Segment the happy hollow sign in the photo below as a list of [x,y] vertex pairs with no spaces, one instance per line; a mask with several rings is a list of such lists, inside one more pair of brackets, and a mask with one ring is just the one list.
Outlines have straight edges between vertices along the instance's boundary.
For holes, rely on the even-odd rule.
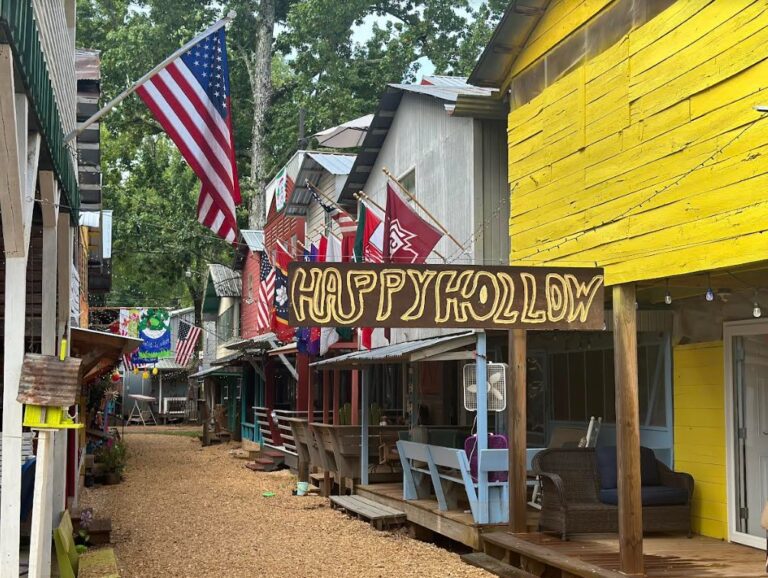
[[386,264],[356,263],[318,263],[292,262],[289,267],[290,298],[289,319],[290,326],[464,328],[502,328],[603,330],[604,326],[604,280],[602,268],[551,268]]

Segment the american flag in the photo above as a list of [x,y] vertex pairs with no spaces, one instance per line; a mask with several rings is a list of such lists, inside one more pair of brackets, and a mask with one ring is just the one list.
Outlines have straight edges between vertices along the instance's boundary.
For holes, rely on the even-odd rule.
[[222,28],[204,37],[181,56],[162,69],[136,90],[153,113],[159,123],[178,147],[182,155],[201,181],[202,185],[198,203],[198,221],[229,242],[234,243],[237,237],[237,228],[235,208],[241,201],[234,152],[234,141],[231,123],[230,104],[230,90],[225,37],[225,32]]
[[123,354],[123,361],[124,367],[126,371],[132,371],[134,367],[132,360],[132,357],[134,352],[130,352],[132,353]]
[[257,327],[260,330],[266,330],[271,328],[271,312],[274,294],[275,278],[275,272],[270,262],[266,250],[260,253],[260,280],[258,290]]
[[196,346],[197,341],[201,333],[201,328],[180,319],[179,326],[179,333],[176,345],[176,351],[175,360],[178,365],[186,366]]
[[348,262],[354,260],[354,247],[357,228],[357,221],[349,215],[346,211],[338,210],[332,217],[338,225],[342,236],[342,241],[341,258],[342,262]]

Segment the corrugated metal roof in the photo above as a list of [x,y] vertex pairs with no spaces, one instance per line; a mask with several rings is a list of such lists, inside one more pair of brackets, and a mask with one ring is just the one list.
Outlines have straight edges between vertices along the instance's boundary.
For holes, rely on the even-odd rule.
[[326,153],[308,152],[308,156],[322,166],[325,170],[334,175],[348,175],[355,161],[356,155]]
[[235,375],[239,374],[241,370],[233,370],[228,368],[222,367],[208,367],[210,368],[203,369],[195,373],[189,375],[190,378],[199,378],[209,376],[213,374],[225,376],[228,375]]
[[243,339],[224,346],[228,349],[239,350],[254,348],[264,348],[265,345],[268,350],[271,346],[270,343],[277,340],[276,334],[270,332],[247,339]]
[[241,274],[221,264],[209,264],[209,270],[210,278],[214,285],[214,290],[217,297],[237,297],[241,296]]
[[75,357],[69,357],[61,362],[56,356],[27,353],[24,357],[18,389],[17,401],[21,403],[36,405],[68,407],[74,403],[80,389],[79,375],[82,359]]
[[456,342],[456,347],[464,346],[463,342],[470,338],[474,339],[474,331],[457,334],[430,338],[421,340],[409,341],[368,350],[356,351],[310,364],[312,366],[350,366],[377,363],[395,363],[403,361],[410,361],[413,354],[433,347],[440,344],[447,344],[452,341]]
[[245,353],[241,351],[235,352],[216,359],[211,362],[211,366],[226,366],[231,364],[244,358]]
[[173,358],[159,359],[154,365],[159,371],[178,370],[186,369],[186,366],[181,365],[175,362]]
[[466,79],[459,77],[430,77],[437,81],[433,84],[390,84],[391,87],[408,92],[426,95],[448,102],[455,102],[460,95],[474,95],[484,97],[491,97],[496,90],[491,88],[483,88],[470,85],[466,83]]
[[240,231],[244,241],[252,252],[264,251],[264,232],[261,230],[242,230]]

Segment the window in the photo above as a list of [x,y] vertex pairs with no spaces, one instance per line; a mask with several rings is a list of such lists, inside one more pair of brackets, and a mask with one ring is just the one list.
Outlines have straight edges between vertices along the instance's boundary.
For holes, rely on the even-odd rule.
[[[555,421],[586,422],[593,416],[602,417],[605,423],[615,423],[615,396],[614,353],[612,348],[586,349],[553,353],[548,355],[550,386],[552,394],[552,417]],[[664,341],[638,343],[638,393],[641,425],[653,427],[667,427],[666,365],[667,359]]]
[[398,179],[405,189],[409,191],[412,195],[416,196],[417,193],[416,184],[415,168],[409,171],[402,176]]
[[231,339],[235,334],[235,314],[236,308],[233,306],[224,311],[217,319],[217,335],[221,343],[223,343]]

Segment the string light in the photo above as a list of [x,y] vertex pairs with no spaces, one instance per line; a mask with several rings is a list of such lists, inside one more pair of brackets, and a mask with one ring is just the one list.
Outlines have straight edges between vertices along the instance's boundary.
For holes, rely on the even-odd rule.
[[758,301],[758,293],[755,289],[754,296],[753,309],[752,313],[754,318],[760,318],[762,315],[762,311]]
[[666,290],[664,300],[667,305],[671,305],[672,303],[672,297],[670,293],[669,286],[669,280],[667,277],[666,282]]

